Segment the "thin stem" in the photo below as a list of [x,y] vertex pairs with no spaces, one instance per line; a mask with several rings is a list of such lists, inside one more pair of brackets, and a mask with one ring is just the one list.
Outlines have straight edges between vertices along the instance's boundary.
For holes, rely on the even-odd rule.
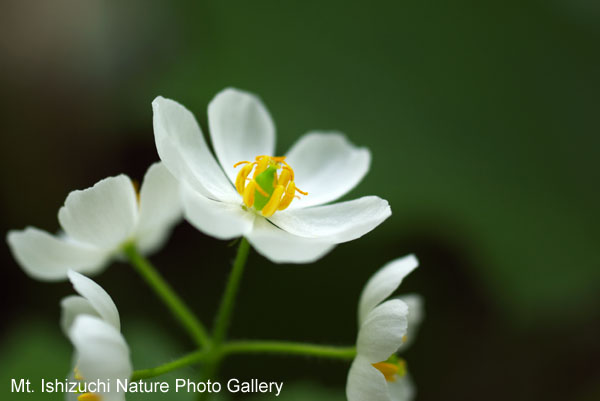
[[151,378],[165,374],[174,370],[188,366],[202,361],[206,355],[206,352],[202,351],[195,351],[178,359],[153,368],[134,371],[131,378],[132,381]]
[[356,355],[356,347],[342,347],[303,343],[291,342],[267,341],[234,341],[223,344],[221,352],[225,355],[248,353],[265,353],[276,354],[299,355],[313,356],[345,360],[352,360]]
[[214,345],[218,347],[222,343],[226,336],[234,306],[236,297],[246,262],[250,247],[248,241],[242,236],[240,243],[230,276],[215,320],[215,324],[213,334]]
[[166,281],[152,264],[138,252],[134,244],[125,246],[124,251],[131,264],[135,269],[168,307],[176,318],[200,347],[206,347],[210,345],[210,339],[205,328],[195,315]]

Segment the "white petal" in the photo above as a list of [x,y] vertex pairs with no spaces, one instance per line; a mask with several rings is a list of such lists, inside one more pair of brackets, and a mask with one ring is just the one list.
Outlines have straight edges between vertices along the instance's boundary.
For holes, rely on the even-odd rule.
[[10,231],[7,236],[7,241],[14,257],[28,275],[35,279],[52,281],[67,279],[67,270],[72,269],[82,272],[91,273],[97,272],[106,266],[108,256],[106,251],[100,249],[59,238],[39,229],[33,227],[29,227],[21,231]]
[[393,382],[388,382],[388,386],[391,398],[392,401],[409,401],[413,400],[416,394],[416,391],[413,384],[411,379],[407,373],[405,376],[397,378],[397,380]]
[[192,113],[179,103],[159,96],[152,103],[154,113],[153,120],[155,139],[157,150],[160,157],[174,177],[185,182],[207,197],[214,199],[225,201],[234,199],[239,196],[221,168],[211,153],[195,118]]
[[303,136],[295,143],[287,154],[287,162],[294,169],[296,186],[302,190],[308,192],[309,196],[301,196],[301,200],[296,200],[289,206],[293,209],[328,203],[341,197],[355,187],[362,179],[369,170],[371,157],[368,149],[355,147],[343,134],[334,132],[326,133],[312,132]]
[[229,203],[211,200],[189,187],[184,185],[182,189],[182,196],[185,218],[189,222],[199,230],[206,234],[219,239],[230,239],[242,236],[251,231],[255,215],[253,212],[246,211],[242,207],[240,198],[238,203]]
[[148,169],[141,187],[140,194],[140,211],[138,225],[136,231],[136,242],[140,251],[144,253],[148,253],[156,250],[162,246],[167,239],[173,227],[182,217],[182,211],[180,191],[178,182],[165,167],[163,163],[155,163]]
[[109,295],[102,287],[88,277],[74,271],[69,271],[68,276],[76,291],[83,297],[89,301],[91,306],[96,310],[99,316],[112,325],[118,330],[120,330],[120,321],[118,309]]
[[254,227],[247,237],[252,246],[262,255],[273,262],[280,263],[312,263],[327,254],[336,244],[319,239],[299,237],[282,230],[261,217],[257,217],[254,224]]
[[263,155],[275,156],[275,127],[270,115],[266,108],[258,97],[250,93],[231,88],[227,88],[216,95],[209,105],[208,110],[208,119],[210,132],[214,150],[221,165],[234,184],[238,171],[232,167],[238,161],[254,161],[256,156]]
[[408,307],[405,303],[397,299],[387,301],[373,309],[367,316],[359,330],[357,342],[357,353],[365,357],[369,362],[374,363],[385,361],[394,353],[398,350],[407,331]]
[[66,297],[61,300],[61,327],[64,333],[68,335],[70,329],[76,317],[80,315],[89,315],[101,318],[98,312],[91,304],[88,300],[83,297],[76,295],[72,295]]
[[129,348],[120,332],[114,327],[101,319],[87,315],[80,315],[75,320],[68,335],[76,350],[77,358],[76,366],[83,378],[89,382],[97,380],[105,381],[110,379],[113,384],[119,379],[123,380],[130,377],[132,373]]
[[84,190],[72,191],[67,197],[64,205],[59,211],[58,216],[60,223],[67,235],[77,241],[94,245],[100,248],[115,250],[131,236],[137,222],[138,210],[135,190],[130,179],[124,175],[102,179],[92,187]]
[[424,317],[424,302],[422,297],[416,294],[410,294],[408,295],[404,295],[398,298],[407,304],[409,312],[408,317],[408,327],[405,341],[404,341],[398,350],[403,350],[410,346],[415,339],[417,335],[419,327]]
[[378,370],[367,360],[359,355],[354,360],[349,371],[346,388],[346,394],[349,401],[391,401],[387,382],[383,374]]
[[371,231],[391,215],[391,210],[387,201],[375,196],[369,196],[358,199],[322,206],[278,212],[268,219],[282,229],[294,235],[303,237],[324,239],[332,243],[341,243],[356,239]]
[[362,292],[359,303],[359,313],[358,317],[360,325],[366,316],[373,308],[391,295],[399,286],[404,278],[418,266],[418,261],[414,255],[409,255],[405,257],[399,258],[388,263],[373,275],[366,284]]

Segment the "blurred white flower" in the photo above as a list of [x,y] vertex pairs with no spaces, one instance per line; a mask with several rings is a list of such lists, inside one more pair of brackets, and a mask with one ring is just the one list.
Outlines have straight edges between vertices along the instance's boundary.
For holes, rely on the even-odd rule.
[[356,148],[340,133],[311,132],[301,137],[285,156],[275,157],[275,127],[268,111],[256,96],[236,89],[225,89],[214,97],[208,108],[208,119],[212,143],[217,159],[214,158],[192,113],[175,101],[159,97],[153,101],[155,141],[159,155],[171,173],[182,182],[183,206],[186,219],[202,232],[220,239],[229,239],[245,236],[257,251],[274,262],[308,263],[322,257],[337,244],[353,240],[369,232],[390,216],[391,212],[387,201],[374,196],[328,205],[323,205],[339,198],[355,187],[368,171],[370,163],[370,152],[365,148]]
[[418,261],[412,254],[389,263],[372,276],[366,285],[361,295],[358,312],[359,329],[357,341],[357,355],[351,366],[347,380],[346,393],[349,401],[405,401],[412,400],[414,396],[414,389],[405,369],[404,361],[397,357],[396,353],[407,346],[416,332],[416,328],[422,318],[422,302],[419,296],[411,295],[382,302],[398,288],[404,277],[418,266]]
[[75,348],[75,362],[73,378],[80,380],[82,384],[95,382],[110,383],[109,393],[102,388],[97,392],[85,392],[79,395],[69,394],[72,398],[76,397],[80,401],[125,401],[125,393],[117,391],[116,383],[118,378],[123,381],[130,378],[133,371],[129,348],[120,331],[120,321],[118,311],[113,301],[103,288],[90,279],[74,271],[69,271],[68,276],[79,296],[71,296],[63,299],[61,303],[62,309],[62,317],[61,324]]
[[15,258],[27,274],[34,278],[42,280],[65,280],[69,269],[90,274],[100,272],[111,259],[120,254],[123,245],[133,241],[141,252],[148,253],[160,248],[167,239],[172,227],[181,217],[180,195],[178,183],[161,163],[155,163],[147,170],[138,196],[132,180],[124,175],[103,179],[90,188],[71,192],[66,199],[58,214],[59,223],[64,231],[57,236],[31,226],[19,231],[10,231],[7,236],[7,241]]

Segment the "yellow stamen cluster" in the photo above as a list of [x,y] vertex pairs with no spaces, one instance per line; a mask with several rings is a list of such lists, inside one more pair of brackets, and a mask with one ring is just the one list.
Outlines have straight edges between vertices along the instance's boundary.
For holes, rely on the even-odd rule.
[[398,377],[403,377],[406,373],[406,368],[404,360],[400,359],[396,361],[389,361],[376,363],[371,365],[382,373],[388,382],[395,382]]
[[233,168],[244,165],[237,175],[235,184],[237,192],[242,196],[244,204],[249,208],[253,207],[257,210],[261,212],[263,216],[268,217],[272,216],[277,210],[284,210],[289,206],[296,196],[296,192],[305,195],[309,195],[302,191],[295,186],[293,169],[289,166],[284,157],[274,157],[264,155],[257,156],[254,162],[244,161],[235,164]]

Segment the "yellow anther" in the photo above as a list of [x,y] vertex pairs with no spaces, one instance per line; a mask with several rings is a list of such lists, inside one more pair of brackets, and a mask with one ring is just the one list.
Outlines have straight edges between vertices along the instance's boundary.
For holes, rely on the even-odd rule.
[[266,170],[269,165],[270,158],[267,156],[261,156],[257,157],[257,164],[256,168],[254,172],[253,178],[255,178],[261,173]]
[[262,210],[262,215],[265,217],[269,217],[273,215],[277,210],[280,204],[281,198],[285,190],[283,186],[278,185],[274,190],[269,200]]
[[236,163],[232,166],[235,168],[240,165],[243,164],[247,164],[252,162],[246,161],[241,161]]
[[308,192],[305,192],[299,189],[300,188],[295,188],[296,191],[303,195],[307,196],[308,194]]
[[407,342],[407,335],[404,335],[402,338],[402,342],[405,343]]
[[239,194],[243,195],[245,187],[245,184],[247,177],[252,170],[254,166],[254,164],[253,163],[249,163],[241,169],[236,178],[235,186]]
[[99,395],[92,393],[88,393],[90,392],[79,395],[77,398],[78,401],[101,401],[101,397]]
[[295,184],[292,180],[288,185],[286,189],[285,194],[282,199],[279,205],[278,210],[285,210],[291,203],[294,200],[295,196]]
[[382,373],[388,382],[395,382],[397,378],[400,367],[395,364],[384,362],[380,362],[371,365]]
[[286,187],[290,181],[292,175],[291,171],[287,168],[283,168],[280,174],[277,184]]
[[250,208],[254,205],[256,184],[254,180],[252,180],[245,188],[243,192],[243,201],[246,205],[246,206]]

